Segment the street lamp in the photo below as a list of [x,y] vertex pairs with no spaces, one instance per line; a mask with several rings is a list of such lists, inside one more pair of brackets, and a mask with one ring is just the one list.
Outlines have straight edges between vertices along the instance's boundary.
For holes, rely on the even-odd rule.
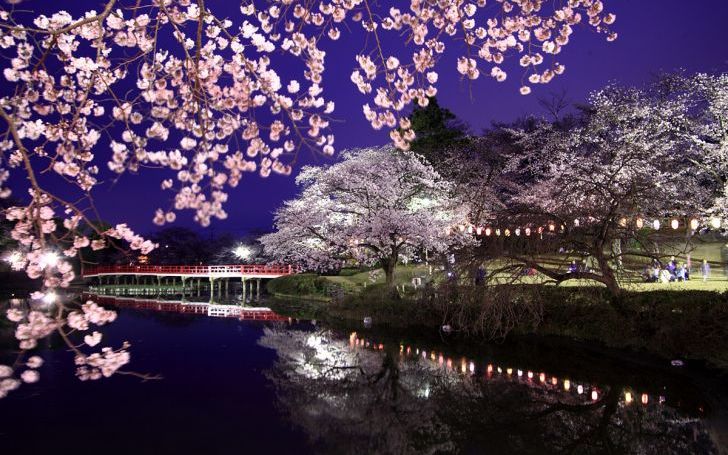
[[245,245],[238,245],[233,251],[234,256],[239,259],[244,260],[250,259],[252,255],[252,249]]

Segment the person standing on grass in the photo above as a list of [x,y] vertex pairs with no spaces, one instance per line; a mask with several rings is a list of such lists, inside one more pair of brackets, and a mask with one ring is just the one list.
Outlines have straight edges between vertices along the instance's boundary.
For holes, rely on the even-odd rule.
[[710,276],[711,270],[710,266],[706,259],[704,259],[702,264],[701,267],[701,272],[703,279],[704,282],[707,281]]

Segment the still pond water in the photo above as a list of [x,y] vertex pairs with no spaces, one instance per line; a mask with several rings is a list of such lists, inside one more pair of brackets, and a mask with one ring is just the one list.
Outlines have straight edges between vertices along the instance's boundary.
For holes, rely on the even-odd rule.
[[[500,345],[472,346],[442,337],[390,332],[374,327],[330,328],[314,321],[280,320],[245,320],[221,306],[194,313],[181,305],[116,301],[119,319],[104,328],[105,344],[115,346],[130,340],[133,371],[160,374],[164,379],[145,382],[124,375],[89,383],[75,379],[72,355],[53,338],[41,345],[38,352],[44,359],[40,383],[22,386],[0,402],[0,445],[2,454],[81,453],[168,454],[445,453],[657,453],[725,453],[728,435],[725,377],[693,366],[675,368],[649,358],[626,359],[575,346],[539,339]],[[2,320],[0,363],[8,360],[12,347],[12,327]]]

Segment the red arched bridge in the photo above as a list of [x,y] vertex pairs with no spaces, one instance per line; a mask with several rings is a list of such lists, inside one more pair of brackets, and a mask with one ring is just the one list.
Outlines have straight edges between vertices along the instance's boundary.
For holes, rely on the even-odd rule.
[[296,273],[298,271],[295,267],[288,265],[107,265],[101,266],[83,267],[82,276],[86,278],[121,275],[175,277],[206,278],[242,278],[246,279],[263,278],[275,278]]
[[141,294],[201,294],[202,289],[209,289],[211,300],[217,287],[218,295],[228,295],[231,288],[241,287],[243,299],[247,296],[260,296],[261,281],[297,273],[298,268],[288,265],[116,265],[85,267],[82,270],[82,277],[90,282],[89,289],[95,292],[122,295]]

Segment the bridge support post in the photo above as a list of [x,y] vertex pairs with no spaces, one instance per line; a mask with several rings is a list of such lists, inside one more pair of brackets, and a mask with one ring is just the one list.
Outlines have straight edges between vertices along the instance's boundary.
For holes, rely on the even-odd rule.
[[245,302],[246,300],[246,290],[247,292],[246,285],[247,283],[245,278],[241,278],[242,282],[242,301]]
[[225,278],[225,295],[228,296],[229,294],[229,278]]
[[256,300],[259,300],[260,298],[260,286],[261,280],[259,277],[256,281]]
[[214,279],[213,277],[209,277],[210,289],[210,302],[212,302],[214,297]]

